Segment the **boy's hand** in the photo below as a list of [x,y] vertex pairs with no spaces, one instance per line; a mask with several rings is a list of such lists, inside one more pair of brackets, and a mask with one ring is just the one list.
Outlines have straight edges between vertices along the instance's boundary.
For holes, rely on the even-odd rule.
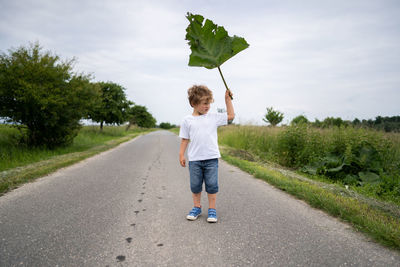
[[226,90],[225,95],[225,99],[227,100],[230,99],[228,100],[233,100],[233,94],[230,90]]
[[182,167],[186,167],[186,161],[185,157],[180,155],[180,160],[179,158],[180,162],[180,163]]

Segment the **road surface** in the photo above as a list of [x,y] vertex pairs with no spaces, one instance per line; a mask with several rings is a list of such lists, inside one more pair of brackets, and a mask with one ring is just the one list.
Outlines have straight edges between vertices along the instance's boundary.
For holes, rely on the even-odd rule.
[[203,214],[197,221],[187,221],[185,218],[192,205],[189,183],[188,169],[180,167],[178,157],[180,139],[168,131],[156,131],[123,144],[116,148],[61,170],[19,188],[0,197],[0,266],[248,266],[400,266],[400,254],[376,244],[361,234],[354,231],[351,227],[247,174],[221,160],[219,173],[220,189],[217,200],[218,224],[206,223],[207,199],[203,194]]

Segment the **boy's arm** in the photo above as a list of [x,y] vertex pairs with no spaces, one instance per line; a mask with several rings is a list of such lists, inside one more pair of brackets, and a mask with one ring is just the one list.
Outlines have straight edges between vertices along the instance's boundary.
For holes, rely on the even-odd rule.
[[231,124],[235,116],[234,110],[231,98],[233,95],[231,91],[230,90],[226,90],[225,97],[226,108],[228,117],[228,124]]
[[184,154],[186,150],[187,146],[189,142],[189,139],[186,139],[182,138],[181,141],[179,156],[179,160],[182,167],[186,167],[186,160]]

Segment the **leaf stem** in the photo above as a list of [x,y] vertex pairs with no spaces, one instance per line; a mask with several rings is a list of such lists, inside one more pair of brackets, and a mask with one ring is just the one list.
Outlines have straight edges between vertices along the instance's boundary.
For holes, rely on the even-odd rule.
[[[225,81],[224,77],[219,66],[218,65],[218,69],[223,81],[225,86],[228,91],[230,91],[230,90],[227,85]],[[233,98],[231,94],[230,95],[230,96],[233,101]]]

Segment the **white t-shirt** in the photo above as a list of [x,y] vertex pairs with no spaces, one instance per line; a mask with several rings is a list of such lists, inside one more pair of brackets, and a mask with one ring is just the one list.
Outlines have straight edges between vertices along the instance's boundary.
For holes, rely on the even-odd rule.
[[228,124],[227,113],[206,113],[208,114],[197,116],[189,115],[184,118],[182,123],[180,129],[179,137],[186,139],[190,139],[188,150],[188,160],[191,161],[205,160],[217,158],[221,157],[218,145],[217,127],[222,126]]

